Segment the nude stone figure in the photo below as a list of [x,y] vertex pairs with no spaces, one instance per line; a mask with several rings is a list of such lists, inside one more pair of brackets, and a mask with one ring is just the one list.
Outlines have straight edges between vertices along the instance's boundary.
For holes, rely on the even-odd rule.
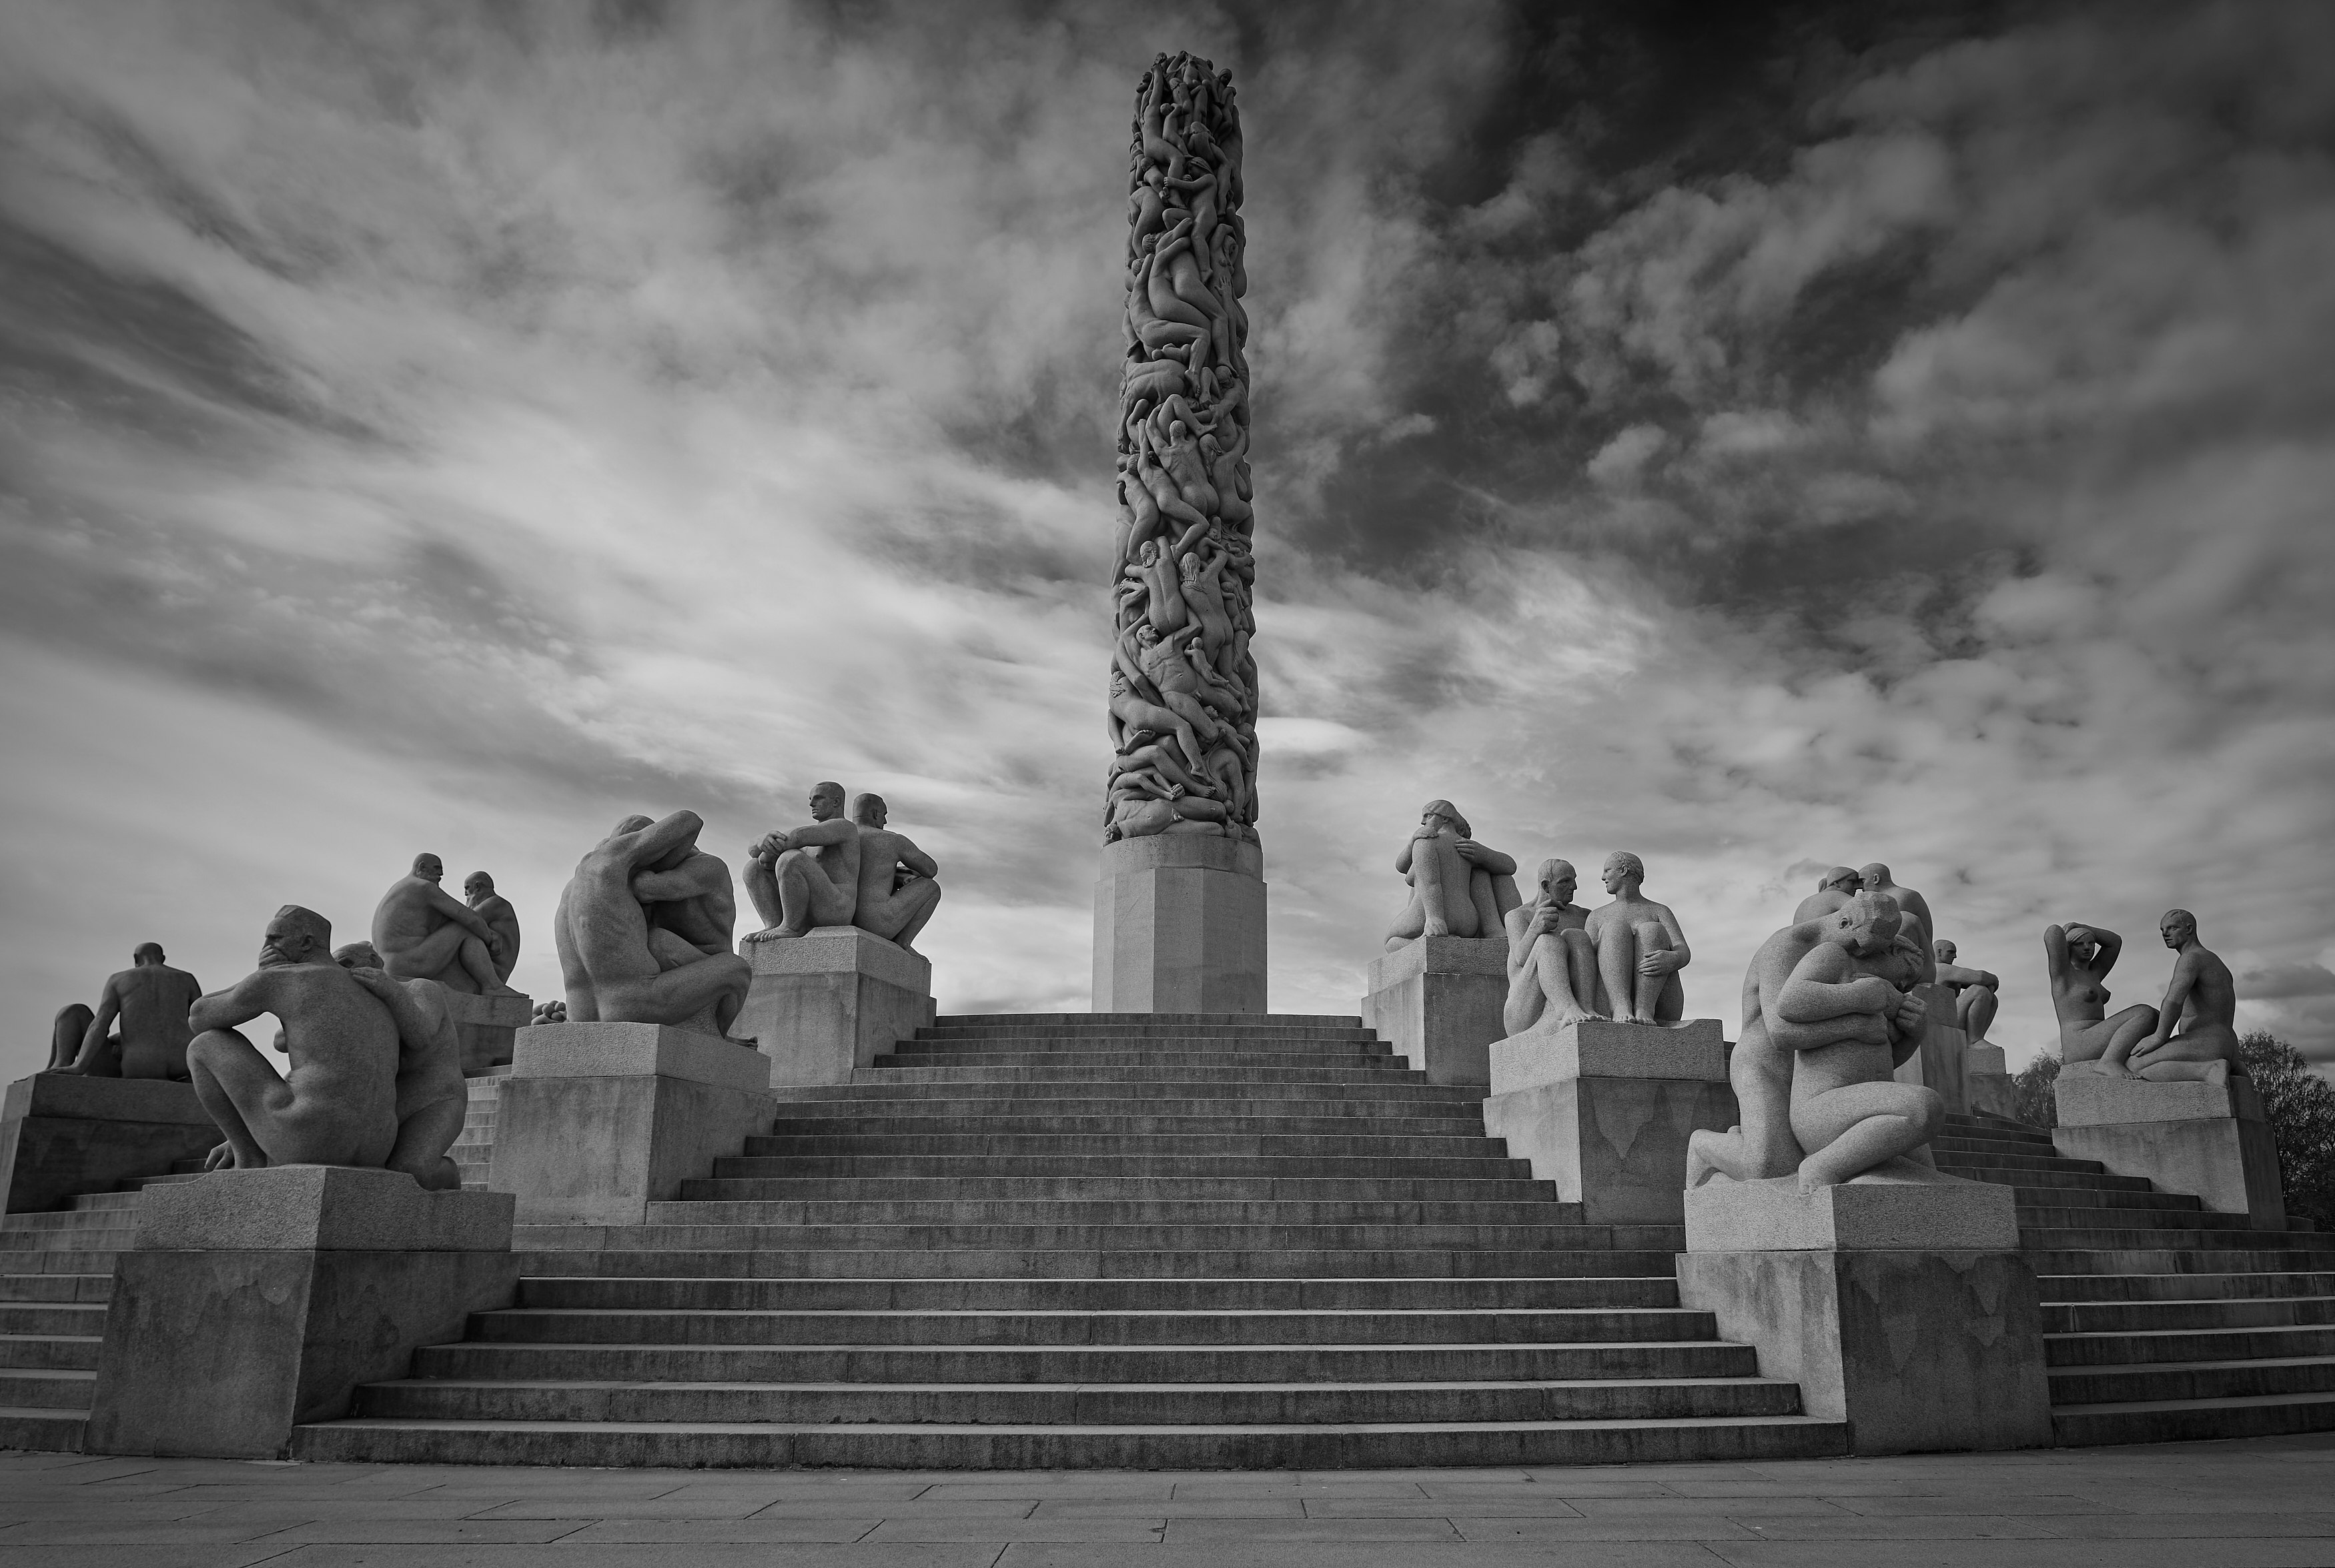
[[2234,1023],[2234,980],[2226,963],[2199,942],[2195,915],[2177,907],[2160,917],[2160,934],[2165,945],[2175,953],[2174,971],[2149,1034],[2128,1045],[2113,1043],[2100,1060],[2104,1071],[2127,1070],[2135,1076],[2156,1081],[2225,1082],[2232,1074],[2244,1075]]
[[1535,1028],[1552,1030],[1567,1023],[1604,1018],[1597,1008],[1599,982],[1596,950],[1584,930],[1589,911],[1573,903],[1578,875],[1569,861],[1552,857],[1537,868],[1536,899],[1507,913],[1504,924],[1510,941],[1507,965],[1509,988],[1502,1021],[1510,1038]]
[[1675,915],[1668,906],[1644,898],[1641,891],[1645,871],[1642,860],[1633,853],[1619,850],[1608,857],[1603,869],[1603,882],[1613,899],[1589,915],[1584,929],[1597,953],[1602,985],[1614,1021],[1650,1024],[1680,1021],[1683,1012],[1683,989],[1677,973],[1690,963],[1692,955]]
[[[663,969],[670,970],[698,962],[702,957],[733,953],[736,906],[733,886],[727,863],[689,840],[677,846],[658,861],[634,875],[629,886],[647,916],[649,949]],[[637,816],[625,818],[619,830],[634,832],[652,825],[650,818]]]
[[936,863],[905,835],[887,829],[888,808],[881,796],[864,792],[852,801],[852,817],[858,828],[860,853],[855,924],[913,952],[913,940],[928,923],[941,897]]
[[748,934],[747,943],[799,937],[814,927],[852,924],[858,893],[860,852],[857,826],[844,817],[845,795],[840,784],[823,780],[815,786],[808,801],[813,822],[806,827],[771,832],[751,847],[742,878],[766,928]]
[[459,991],[491,995],[514,993],[497,971],[500,938],[485,918],[442,890],[443,864],[435,854],[416,856],[411,874],[392,886],[373,911],[370,939],[383,959],[385,972],[398,979],[432,979]]
[[98,1005],[82,1030],[79,1050],[69,1064],[52,1070],[80,1075],[187,1081],[189,1075],[186,1052],[194,1031],[187,1014],[202,990],[193,975],[168,965],[162,947],[150,941],[133,951],[133,967],[108,977]]
[[[59,1010],[53,1021],[52,1050],[49,1062],[43,1071],[57,1071],[73,1067],[81,1052],[84,1039],[94,1016],[93,1010],[85,1003],[73,1002]],[[117,1060],[102,1070],[91,1070],[91,1076],[119,1076]]]
[[[2134,1004],[2109,1017],[2105,1011],[2110,993],[2104,982],[2121,953],[2122,938],[2111,931],[2078,923],[2047,927],[2043,934],[2050,993],[2060,1029],[2060,1075],[2124,1071],[2122,1060],[2140,1040],[2150,1036],[2158,1026],[2157,1009],[2146,1003]],[[2103,1060],[2113,1050],[2118,1066],[2107,1067]]]
[[520,923],[515,908],[499,894],[491,874],[476,870],[466,877],[463,886],[464,900],[468,906],[487,924],[500,942],[493,950],[493,967],[499,980],[507,983],[518,958],[521,941]]
[[1998,1011],[1999,978],[1991,972],[1962,967],[1957,964],[1958,948],[1952,940],[1940,938],[1932,943],[1937,982],[1954,990],[1956,1003],[1955,1025],[1964,1031],[1972,1043],[1985,1043],[1986,1031]]
[[[569,1022],[623,1021],[681,1025],[709,1012],[714,1032],[725,1034],[741,1006],[752,975],[750,963],[731,951],[707,952],[672,928],[654,925],[637,887],[685,901],[697,897],[707,870],[691,859],[703,821],[686,809],[657,821],[630,816],[580,860],[555,913],[554,934],[563,974]],[[675,883],[659,880],[685,871]]]
[[1827,870],[1819,879],[1817,890],[1797,906],[1792,919],[1795,924],[1818,918],[1839,907],[1862,887],[1861,873],[1853,867],[1836,866]]
[[1917,983],[1933,983],[1937,979],[1935,963],[1931,945],[1936,929],[1929,905],[1921,894],[1895,884],[1890,867],[1878,862],[1864,866],[1858,873],[1863,891],[1890,897],[1899,907],[1903,923],[1901,934],[1912,945],[1921,970]]
[[1398,854],[1393,866],[1410,886],[1411,893],[1389,931],[1385,944],[1390,952],[1422,936],[1492,937],[1503,932],[1505,916],[1522,903],[1514,880],[1516,864],[1512,857],[1474,842],[1468,824],[1448,799],[1430,801],[1423,808],[1419,825]]

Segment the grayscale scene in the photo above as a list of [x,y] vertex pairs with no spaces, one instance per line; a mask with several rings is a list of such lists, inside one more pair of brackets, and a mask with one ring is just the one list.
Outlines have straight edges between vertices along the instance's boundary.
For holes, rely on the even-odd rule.
[[0,5],[0,1568],[626,1568],[641,1563],[919,1568],[2335,1568],[2335,4],[2143,0],[15,0]]

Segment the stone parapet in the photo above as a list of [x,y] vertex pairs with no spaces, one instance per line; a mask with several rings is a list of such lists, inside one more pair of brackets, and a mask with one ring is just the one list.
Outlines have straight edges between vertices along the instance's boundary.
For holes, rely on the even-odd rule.
[[2243,1216],[2255,1229],[2283,1230],[2286,1221],[2275,1138],[2256,1089],[2243,1077],[2222,1083],[2160,1082],[2127,1076],[2064,1071],[2053,1085],[2058,1124],[2052,1134],[2055,1147],[2072,1157],[2097,1160],[2116,1175],[2146,1177],[2162,1190],[2196,1195],[2209,1211]]
[[150,1186],[142,1195],[133,1250],[503,1252],[509,1249],[515,1205],[507,1193],[423,1190],[409,1175],[382,1170],[315,1165],[287,1165],[213,1172],[195,1181]]
[[1714,1179],[1686,1195],[1685,1215],[1688,1251],[1919,1249],[1923,1250],[2016,1250],[2020,1245],[2013,1190],[2007,1186],[1943,1176],[1933,1181],[1904,1181],[1869,1176],[1803,1194],[1795,1176],[1739,1183]]
[[1503,937],[1427,936],[1416,938],[1372,961],[1368,967],[1365,993],[1359,1009],[1362,1021],[1435,1083],[1490,1086],[1489,1047],[1506,1034],[1502,1015],[1507,995],[1507,940]]
[[755,1040],[767,1059],[767,1086],[837,1085],[932,1021],[931,963],[922,956],[857,926],[816,927],[802,936],[751,943],[744,949],[754,973],[749,993],[732,1031],[737,1038]]
[[44,1072],[9,1084],[0,1106],[0,1213],[40,1212],[63,1206],[74,1195],[111,1190],[126,1180],[168,1174],[176,1161],[202,1157],[222,1138],[189,1083],[160,1079],[105,1078]]
[[1266,895],[1260,844],[1216,833],[1165,833],[1121,839],[1103,846],[1095,895],[1091,1007],[1097,1012],[1213,1013],[1261,1014],[1266,1011]]
[[1728,1077],[1727,1048],[1720,1020],[1702,1019],[1667,1024],[1637,1024],[1588,1019],[1495,1040],[1488,1049],[1489,1086],[1496,1094],[1571,1078],[1592,1077],[1691,1079],[1725,1083]]

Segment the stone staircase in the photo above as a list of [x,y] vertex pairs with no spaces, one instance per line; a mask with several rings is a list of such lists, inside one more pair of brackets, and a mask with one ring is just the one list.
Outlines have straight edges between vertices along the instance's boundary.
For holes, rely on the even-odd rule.
[[1481,1131],[1480,1090],[1429,1085],[1352,1018],[1053,1014],[944,1019],[846,1086],[791,1091],[773,1128],[636,1226],[521,1227],[525,1275],[515,1309],[475,1316],[466,1341],[421,1350],[409,1379],[363,1389],[354,1419],[300,1428],[292,1451],[311,1459],[663,1466],[1320,1467],[1771,1457],[1842,1452],[1843,1428],[1800,1415],[1796,1386],[1759,1378],[1750,1349],[1717,1341],[1710,1317],[1676,1305],[1674,1226],[1591,1226]]
[[1994,1118],[1952,1116],[1933,1147],[1940,1170],[2015,1187],[2023,1248],[2041,1284],[2055,1437],[2068,1446],[2235,1437],[2335,1429],[2335,1235],[2252,1230],[2233,1216],[2205,1213],[2197,1197],[2158,1191],[2146,1179],[2109,1175],[2100,1163],[2061,1157],[2044,1131]]

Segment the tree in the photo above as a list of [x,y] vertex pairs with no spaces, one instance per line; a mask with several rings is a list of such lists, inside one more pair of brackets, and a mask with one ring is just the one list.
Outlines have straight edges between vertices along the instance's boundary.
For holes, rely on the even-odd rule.
[[2266,1031],[2256,1031],[2241,1037],[2240,1054],[2245,1070],[2261,1097],[2276,1139],[2287,1212],[2325,1224],[2335,1223],[2335,1087],[2318,1074],[2297,1049]]
[[2014,1113],[2018,1120],[2048,1130],[2056,1126],[2056,1107],[2052,1087],[2060,1069],[2060,1059],[2054,1053],[2040,1050],[2028,1066],[2013,1077]]

